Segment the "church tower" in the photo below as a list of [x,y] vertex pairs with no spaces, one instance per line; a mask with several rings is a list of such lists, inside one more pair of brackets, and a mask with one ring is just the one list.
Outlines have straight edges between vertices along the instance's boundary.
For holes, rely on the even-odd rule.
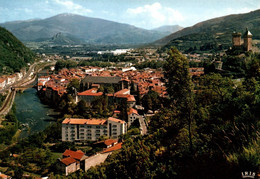
[[246,31],[244,35],[243,34],[244,42],[244,47],[246,51],[252,51],[252,34],[251,33],[247,28]]
[[241,33],[237,32],[234,32],[232,35],[232,39],[233,47],[240,47],[241,45]]

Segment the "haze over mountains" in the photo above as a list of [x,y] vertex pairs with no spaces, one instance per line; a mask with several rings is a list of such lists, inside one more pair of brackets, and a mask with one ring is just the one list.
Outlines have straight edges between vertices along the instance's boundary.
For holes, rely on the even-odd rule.
[[165,28],[152,30],[148,30],[129,25],[101,19],[88,17],[72,14],[66,14],[57,15],[46,19],[41,19],[22,21],[18,21],[8,22],[0,24],[0,26],[4,27],[11,31],[17,38],[24,42],[33,41],[39,42],[44,41],[56,42],[59,44],[74,44],[83,43],[106,44],[142,44],[155,41],[167,35],[180,29],[182,27],[176,26],[172,26]]
[[255,41],[260,40],[260,10],[256,10],[248,13],[242,14],[230,15],[212,19],[202,22],[198,23],[193,26],[185,28],[177,32],[171,34],[153,43],[154,45],[165,46],[165,47],[176,46],[180,50],[186,50],[192,47],[192,48],[196,47],[198,49],[203,48],[207,46],[214,48],[222,47],[220,48],[226,48],[230,47],[232,40],[232,33],[235,31],[244,33],[247,27],[253,35],[253,38]]

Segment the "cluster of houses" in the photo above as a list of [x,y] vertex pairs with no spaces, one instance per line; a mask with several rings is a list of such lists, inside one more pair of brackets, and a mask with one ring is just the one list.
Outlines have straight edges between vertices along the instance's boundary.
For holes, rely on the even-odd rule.
[[113,151],[120,150],[122,146],[122,142],[118,143],[118,140],[112,139],[108,139],[104,141],[97,142],[93,145],[104,148],[103,149],[103,150],[91,156],[86,156],[84,152],[80,150],[75,151],[68,149],[62,154],[62,158],[58,159],[58,161],[56,165],[57,170],[61,173],[66,175],[66,176],[79,170],[80,169],[84,171],[87,171],[90,167],[95,166],[105,161],[106,159]]
[[25,71],[21,72],[19,72],[18,74],[18,72],[11,75],[4,75],[0,77],[0,90],[6,88],[4,87],[9,86],[11,85],[17,81],[21,80],[25,74]]

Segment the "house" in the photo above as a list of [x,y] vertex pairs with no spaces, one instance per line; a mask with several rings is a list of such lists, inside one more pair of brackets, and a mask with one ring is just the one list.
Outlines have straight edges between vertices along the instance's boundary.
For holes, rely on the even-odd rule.
[[6,85],[6,79],[4,78],[0,78],[0,89],[3,89]]
[[101,152],[102,154],[107,153],[114,152],[112,151],[120,150],[122,147],[122,143],[123,142],[119,143],[109,148],[108,148]]
[[76,102],[80,101],[81,100],[85,100],[87,104],[87,106],[90,106],[92,102],[96,99],[96,97],[102,96],[103,94],[103,92],[97,92],[98,89],[96,88],[91,88],[91,89],[78,93],[76,97]]
[[9,75],[7,78],[7,84],[10,85],[8,84],[13,84],[16,80],[16,76],[14,73],[13,75]]
[[107,136],[111,138],[116,138],[120,135],[126,133],[126,122],[119,119],[113,118],[111,117],[107,119],[86,119],[66,118],[62,123],[62,141],[88,141],[86,140],[92,141],[96,141],[99,137],[103,135]]
[[128,106],[129,107],[133,107],[135,105],[136,101],[134,96],[132,95],[130,95],[130,90],[128,89],[123,89],[115,93],[113,94],[115,95],[113,95],[115,99],[114,98],[114,102],[119,104],[123,102],[126,102]]
[[118,142],[118,140],[116,139],[108,139],[106,140],[97,142],[93,144],[95,146],[101,148],[106,148],[104,149],[109,148],[117,144]]
[[13,177],[11,177],[0,172],[0,179],[11,179]]
[[124,80],[122,80],[122,78],[118,76],[86,76],[82,81],[82,85],[84,89],[88,89],[92,88],[92,84],[97,84],[106,86],[107,85],[112,85],[115,90],[117,91],[122,89],[130,87],[129,86],[129,82]]
[[70,174],[71,173],[75,172],[80,169],[85,169],[85,161],[87,157],[81,150],[74,151],[70,150],[66,150],[63,154],[63,158],[61,159],[57,159],[60,161],[57,164],[57,168],[61,173],[65,173],[66,176]]
[[128,117],[128,126],[127,124],[128,128],[129,128],[135,120],[138,120],[142,117],[144,116],[139,115],[136,109],[130,108],[128,112],[127,111]]

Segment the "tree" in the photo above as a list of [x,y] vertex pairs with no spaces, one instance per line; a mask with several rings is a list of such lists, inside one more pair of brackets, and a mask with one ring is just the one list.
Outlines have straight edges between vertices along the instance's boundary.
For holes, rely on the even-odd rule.
[[192,138],[192,130],[191,128],[193,120],[193,111],[195,103],[194,104],[194,99],[192,91],[192,86],[191,77],[189,71],[189,64],[187,58],[180,53],[176,48],[171,48],[169,52],[169,56],[164,67],[164,73],[165,77],[167,80],[166,85],[168,93],[172,101],[172,105],[178,106],[182,113],[183,118],[187,120],[188,124],[190,148],[191,153],[193,149]]
[[74,90],[78,91],[80,88],[80,80],[78,79],[72,79],[68,85],[67,88],[67,92],[70,94],[72,94],[76,91]]
[[164,66],[164,74],[167,81],[166,83],[167,91],[171,99],[177,103],[184,101],[187,97],[188,96],[190,95],[192,87],[191,82],[191,78],[189,72],[189,64],[187,58],[180,53],[176,48],[172,48],[169,52],[170,57],[166,60],[166,64]]

